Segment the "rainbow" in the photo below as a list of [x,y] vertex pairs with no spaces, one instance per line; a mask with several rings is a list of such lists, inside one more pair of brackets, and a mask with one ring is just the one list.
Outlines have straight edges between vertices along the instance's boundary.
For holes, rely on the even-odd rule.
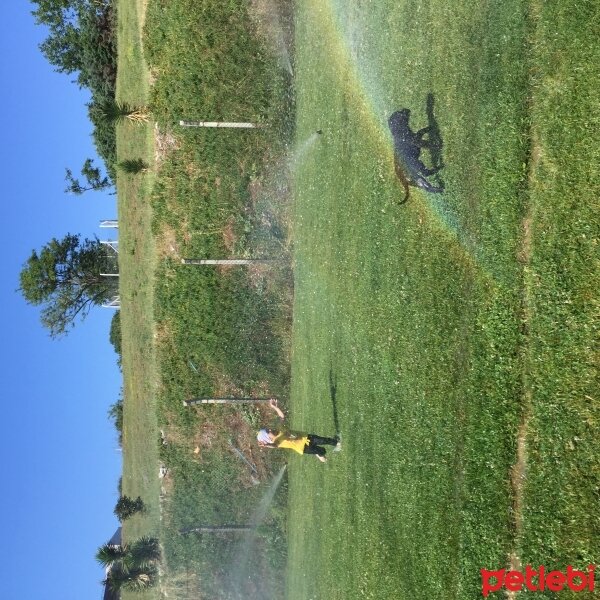
[[[305,0],[306,13],[312,16],[310,26],[322,31],[322,38],[328,41],[328,52],[331,59],[336,64],[340,79],[340,85],[352,90],[353,98],[361,114],[362,125],[372,132],[375,143],[382,156],[390,165],[390,173],[393,169],[393,145],[387,122],[389,115],[399,108],[392,98],[386,99],[386,95],[379,82],[383,79],[378,72],[378,65],[364,56],[358,46],[360,28],[352,12],[352,7],[340,0]],[[476,242],[465,233],[456,214],[443,198],[415,191],[412,195],[421,211],[430,224],[452,240],[461,256],[477,270],[481,270],[494,283],[496,279],[489,270],[481,266],[480,251]]]

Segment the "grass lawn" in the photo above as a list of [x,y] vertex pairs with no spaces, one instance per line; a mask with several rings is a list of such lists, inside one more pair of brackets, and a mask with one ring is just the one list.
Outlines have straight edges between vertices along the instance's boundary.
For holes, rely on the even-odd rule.
[[525,366],[531,394],[527,483],[525,487],[522,541],[524,557],[533,564],[578,564],[583,566],[600,563],[600,460],[599,412],[600,266],[599,240],[600,236],[600,144],[588,135],[600,128],[600,96],[596,82],[600,74],[600,8],[594,1],[539,3],[533,11],[536,26],[533,38],[532,107],[531,117],[533,142],[529,216],[531,260],[526,273],[526,293],[530,307],[528,328],[530,342]]
[[[158,478],[159,458],[158,450],[159,436],[156,408],[156,376],[153,311],[154,242],[151,229],[151,212],[148,198],[152,187],[153,179],[151,172],[132,176],[119,171],[117,182],[118,197],[120,294],[121,306],[123,388],[124,409],[122,492],[133,499],[140,495],[149,510],[143,515],[136,515],[123,523],[123,538],[130,543],[143,535],[158,536],[160,523],[159,504],[160,487]],[[141,22],[144,3],[121,0],[118,5],[119,31],[119,64],[117,86],[117,100],[135,106],[147,105],[148,98],[148,78],[141,47]],[[119,160],[140,159],[152,166],[154,156],[152,125],[117,125],[117,151]],[[121,597],[148,600],[159,597],[156,589],[140,593],[124,592]]]
[[[295,286],[292,374],[292,427],[326,435],[340,430],[345,449],[325,466],[306,458],[291,458],[290,477],[288,597],[293,598],[473,598],[481,593],[479,569],[506,567],[513,552],[523,561],[565,569],[567,564],[586,566],[597,554],[600,525],[593,507],[598,498],[598,441],[592,435],[599,394],[595,375],[593,314],[597,314],[598,177],[592,152],[582,155],[580,141],[597,120],[597,46],[594,32],[581,26],[598,14],[591,2],[541,11],[527,2],[481,3],[409,2],[347,3],[306,0],[296,6],[297,137],[299,144],[318,128],[324,131],[300,160],[296,175]],[[414,194],[406,206],[397,206],[403,194],[394,174],[387,118],[396,108],[411,107],[414,128],[426,126],[428,93],[444,142],[444,196]],[[519,434],[529,450],[525,483],[514,476]],[[562,36],[553,33],[556,21],[565,27]]]
[[[297,0],[293,44],[290,3],[202,0],[119,0],[119,100],[135,105],[150,104],[158,127],[119,125],[118,159],[144,159],[152,172],[118,178],[124,393],[123,493],[142,497],[151,510],[125,523],[125,540],[159,532],[164,553],[160,591],[177,598],[282,597],[287,544],[287,596],[290,600],[368,598],[475,598],[481,594],[480,569],[525,564],[581,568],[599,560],[598,314],[599,104],[599,9],[593,0],[422,2],[415,0]],[[327,436],[339,430],[344,448],[325,465],[293,454],[281,490],[249,547],[228,536],[181,536],[182,527],[248,523],[283,459],[257,450],[253,435],[268,414],[257,407],[184,409],[182,399],[214,395],[289,396],[290,427]],[[405,193],[395,176],[387,116],[409,106],[413,129],[436,123],[443,139],[443,196],[414,192],[406,205],[398,204]],[[262,256],[282,258],[280,266],[245,270],[209,270],[181,266],[181,257]],[[270,126],[247,132],[181,130],[178,119],[250,119]],[[232,451],[233,445],[256,465],[259,485]],[[160,507],[158,464],[169,466]],[[297,151],[289,161],[283,157],[294,128]],[[293,264],[293,334],[290,342],[291,283],[290,257]],[[167,445],[159,445],[159,427],[165,430]],[[159,598],[159,589],[136,598]]]

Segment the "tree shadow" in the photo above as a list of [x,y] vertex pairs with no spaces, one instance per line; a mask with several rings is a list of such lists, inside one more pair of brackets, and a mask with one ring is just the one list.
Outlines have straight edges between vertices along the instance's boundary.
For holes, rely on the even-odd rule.
[[339,418],[337,404],[337,382],[333,373],[332,367],[331,369],[330,367],[329,376],[330,398],[332,403],[332,407],[334,424],[336,434],[339,438],[340,433]]

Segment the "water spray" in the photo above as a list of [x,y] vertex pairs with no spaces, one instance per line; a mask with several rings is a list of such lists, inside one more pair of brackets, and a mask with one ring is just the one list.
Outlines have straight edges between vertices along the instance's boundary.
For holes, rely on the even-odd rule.
[[240,458],[244,463],[248,465],[253,473],[259,475],[256,467],[253,463],[248,460],[241,450],[235,447],[231,439],[229,441],[230,448],[234,454]]

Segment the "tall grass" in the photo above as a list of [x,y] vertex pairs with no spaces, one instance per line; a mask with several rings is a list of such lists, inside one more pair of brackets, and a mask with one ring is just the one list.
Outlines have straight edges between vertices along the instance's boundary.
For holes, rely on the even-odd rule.
[[[289,137],[291,103],[287,95],[290,75],[283,71],[249,15],[247,2],[171,2],[149,1],[144,41],[154,80],[149,101],[160,135],[171,141],[160,158],[151,201],[154,215],[152,226],[159,250],[155,279],[155,314],[160,385],[158,413],[166,444],[161,447],[161,460],[169,469],[162,506],[165,559],[165,586],[185,598],[201,593],[213,598],[237,597],[239,593],[281,594],[284,585],[286,485],[282,486],[250,552],[250,560],[241,579],[235,564],[240,540],[227,535],[180,535],[179,530],[197,525],[246,524],[281,460],[275,455],[260,456],[254,443],[254,430],[267,416],[257,407],[222,407],[183,408],[183,400],[196,396],[243,395],[287,397],[289,388],[289,341],[291,280],[286,247],[286,198],[279,198],[279,206],[265,206],[263,190],[269,187],[267,168],[278,160]],[[271,268],[235,269],[183,266],[180,258],[217,258],[261,255],[267,251],[282,262]],[[178,120],[256,120],[269,126],[255,131],[182,129]],[[253,472],[232,450],[237,447],[257,469]]]

